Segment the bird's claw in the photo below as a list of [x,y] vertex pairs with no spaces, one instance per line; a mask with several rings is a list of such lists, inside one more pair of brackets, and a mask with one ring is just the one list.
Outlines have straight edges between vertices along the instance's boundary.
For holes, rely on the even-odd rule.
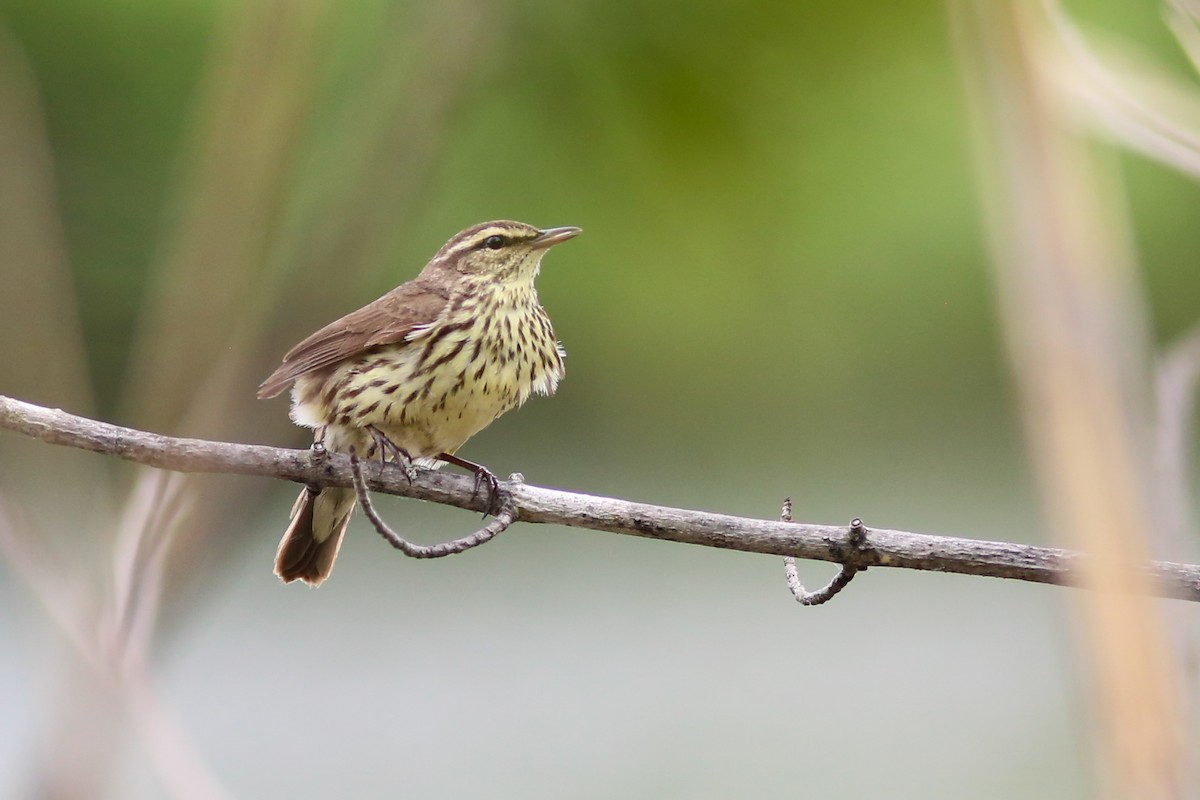
[[478,496],[482,486],[487,485],[487,510],[483,513],[484,517],[498,513],[500,506],[500,491],[499,480],[490,470],[483,466],[478,466],[475,471],[475,480],[472,497]]
[[388,457],[390,453],[392,463],[401,468],[410,484],[412,484],[417,474],[413,460],[406,450],[393,442],[387,435],[374,426],[368,426],[368,430],[374,441],[376,452],[382,465],[388,463]]

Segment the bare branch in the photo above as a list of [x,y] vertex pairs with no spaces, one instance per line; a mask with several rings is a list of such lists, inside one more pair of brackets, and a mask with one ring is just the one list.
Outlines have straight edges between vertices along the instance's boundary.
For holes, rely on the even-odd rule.
[[[856,567],[892,567],[1004,578],[1059,585],[1074,585],[1085,555],[1062,549],[871,528],[863,548],[850,527],[762,520],[659,506],[506,482],[500,488],[512,501],[516,521],[549,523],[739,551],[826,561]],[[252,475],[279,478],[308,485],[354,487],[349,458],[335,453],[316,458],[310,451],[175,438],[112,425],[0,396],[0,426],[44,441],[117,456],[130,461],[173,471]],[[370,489],[481,512],[488,500],[475,493],[473,477],[421,470],[411,485],[403,471],[373,463],[365,464],[364,476]],[[1133,568],[1143,571],[1156,596],[1200,602],[1200,566],[1155,560]]]
[[[797,601],[803,605],[812,606],[823,604],[829,601],[848,585],[858,572],[858,567],[842,564],[830,582],[820,589],[813,591],[807,591],[801,582],[794,557],[785,556],[785,575],[789,589]],[[860,519],[856,518],[851,523],[851,532],[856,538],[857,547],[865,546],[866,530]],[[787,497],[784,501],[780,517],[782,522],[793,523],[791,498]]]

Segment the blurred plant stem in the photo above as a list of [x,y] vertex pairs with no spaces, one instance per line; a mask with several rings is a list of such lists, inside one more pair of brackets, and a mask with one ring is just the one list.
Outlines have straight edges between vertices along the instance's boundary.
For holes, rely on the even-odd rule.
[[[468,95],[483,59],[491,55],[502,37],[500,3],[449,0],[420,9],[417,20],[410,19],[413,9],[396,6],[389,9],[369,62],[348,79],[362,82],[343,99],[345,107],[329,124],[328,147],[314,146],[302,178],[320,191],[299,192],[286,247],[279,252],[271,278],[319,286],[318,297],[339,300],[342,294],[359,304],[364,278],[384,270],[393,275],[390,259],[398,242],[412,236],[408,226],[422,199],[432,190],[431,176],[443,158],[451,117]],[[404,30],[411,39],[411,48],[396,47],[396,32]],[[284,287],[275,283],[265,295],[277,300]]]
[[[179,232],[166,249],[165,266],[156,273],[126,401],[129,414],[173,427],[187,426],[228,433],[236,377],[253,359],[252,342],[236,341],[237,325],[252,296],[281,212],[311,88],[324,2],[227,4],[226,18],[216,38],[206,97],[196,118],[201,125],[192,185],[184,195]],[[120,531],[113,556],[93,562],[113,570],[87,576],[66,573],[31,524],[9,524],[4,549],[9,561],[42,598],[89,667],[64,670],[60,708],[47,732],[34,793],[45,798],[96,797],[120,774],[121,720],[130,720],[170,797],[222,797],[154,688],[149,670],[169,541],[184,532],[194,543],[183,572],[196,576],[194,553],[219,541],[211,535],[212,516],[174,512],[183,483],[166,493],[143,490],[162,481],[151,471],[141,471],[123,511],[124,521],[91,506],[88,520],[61,526],[104,551],[114,529]],[[7,163],[20,166],[20,181],[3,181],[1,223],[17,226],[16,235],[0,235],[4,251],[6,298],[27,313],[4,316],[27,327],[6,333],[4,340],[39,344],[15,349],[5,361],[5,385],[58,404],[90,407],[86,368],[50,178],[49,152],[31,80],[5,36],[1,56],[6,60],[1,137]],[[58,476],[72,491],[104,494],[103,465],[95,465],[88,476]],[[211,507],[228,508],[228,504],[210,496]]]
[[1029,444],[1052,530],[1062,532],[1066,544],[1097,556],[1083,581],[1094,590],[1073,596],[1081,631],[1080,654],[1090,674],[1099,731],[1097,742],[1110,796],[1144,799],[1184,797],[1192,783],[1180,710],[1181,676],[1171,652],[1162,607],[1138,594],[1142,577],[1120,566],[1149,558],[1151,534],[1160,522],[1151,489],[1151,338],[1120,196],[1113,180],[1101,170],[1094,148],[1065,114],[1054,63],[1042,58],[1052,23],[1036,3],[970,0],[952,5],[975,120],[1001,315],[1021,398]]
[[161,594],[164,558],[186,510],[184,479],[144,470],[121,520],[111,578],[115,596],[109,602],[97,601],[98,590],[74,565],[57,558],[46,539],[27,516],[0,500],[0,552],[16,576],[22,578],[65,636],[76,657],[66,659],[46,745],[35,761],[29,794],[34,798],[95,798],[122,775],[121,755],[125,725],[130,722],[167,796],[192,800],[219,800],[227,795],[190,743],[186,728],[175,716],[157,688],[150,664]]
[[264,0],[246,4],[227,4],[196,118],[199,128],[178,213],[179,224],[164,246],[161,265],[154,269],[126,390],[126,414],[131,418],[173,429],[229,431],[231,380],[251,358],[247,342],[237,340],[238,325],[245,313],[258,307],[254,301],[269,251],[275,242],[311,103],[327,5],[323,0]]
[[36,313],[0,313],[0,341],[6,343],[0,375],[9,391],[33,398],[38,397],[85,409],[94,409],[78,317],[76,301],[57,202],[53,162],[44,125],[42,109],[29,64],[8,29],[0,25],[0,118],[0,160],[5,166],[0,188],[0,294],[12,309],[36,309]]
[[[483,51],[493,9],[459,2],[436,4],[413,26],[411,9],[391,8],[372,35],[373,47],[350,58],[369,79],[349,78],[350,90],[325,98],[321,89],[340,46],[337,7],[328,0],[259,0],[223,3],[194,117],[195,132],[183,150],[180,179],[145,299],[120,415],[159,429],[237,439],[258,432],[267,407],[252,407],[265,332],[291,297],[298,274],[319,282],[326,301],[353,291],[365,265],[383,259],[420,195],[441,147],[443,129]],[[103,503],[70,505],[48,530],[77,556],[83,541],[98,555],[79,559],[91,571],[58,557],[31,517],[13,512],[0,532],[0,551],[39,598],[84,663],[63,671],[62,702],[47,733],[35,793],[46,798],[95,797],[122,777],[120,720],[130,721],[169,796],[202,798],[223,796],[156,691],[150,665],[164,616],[179,608],[186,589],[224,563],[242,526],[238,516],[265,487],[192,475],[164,479],[154,470],[139,470],[118,512],[100,513]],[[25,313],[0,316],[2,340],[38,344],[14,349],[0,368],[6,389],[52,404],[88,411],[92,406],[74,297],[54,195],[50,151],[30,71],[5,31],[0,34],[0,156],[13,167],[0,187],[0,258],[15,268],[0,271],[0,290]],[[111,499],[106,464],[91,462],[86,475],[63,477],[60,484]],[[334,145],[321,149],[321,113],[333,117]],[[23,452],[12,464],[42,463],[41,447],[24,456]],[[5,484],[10,508],[24,494]],[[31,472],[39,482],[53,469]]]
[[[1157,553],[1172,553],[1174,558],[1196,559],[1198,547],[1196,519],[1192,496],[1191,449],[1200,383],[1200,324],[1167,349],[1158,362],[1155,398],[1157,402],[1155,456],[1156,498],[1162,511],[1161,523],[1151,545]],[[1176,658],[1182,673],[1185,722],[1189,723],[1191,737],[1200,736],[1200,715],[1197,708],[1197,688],[1200,684],[1200,648],[1189,615],[1183,609],[1170,608]]]
[[[84,350],[76,300],[57,201],[53,160],[44,124],[43,114],[32,71],[19,45],[8,30],[0,24],[0,147],[0,163],[4,164],[0,190],[0,293],[10,312],[0,314],[0,342],[5,343],[0,365],[0,383],[12,393],[70,407],[95,409]],[[93,501],[103,508],[107,488],[96,481],[105,468],[73,461],[64,466],[61,461],[47,462],[44,454],[15,443],[19,457],[0,463],[0,477],[11,490],[28,491],[37,486],[39,477],[53,468],[83,491],[95,488]]]

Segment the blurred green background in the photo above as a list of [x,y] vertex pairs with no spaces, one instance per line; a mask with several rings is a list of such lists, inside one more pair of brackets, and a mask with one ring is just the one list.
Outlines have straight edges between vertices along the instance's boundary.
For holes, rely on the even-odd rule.
[[[94,400],[79,408],[28,373],[8,376],[0,392],[162,432],[305,447],[281,400],[256,402],[253,390],[295,340],[409,278],[453,232],[489,217],[582,227],[585,235],[549,255],[538,288],[570,356],[560,391],[500,420],[461,452],[503,474],[519,470],[534,484],[767,518],[791,494],[798,519],[1045,543],[994,313],[961,80],[941,3],[903,1],[866,7],[833,3],[450,2],[446,3],[0,0],[7,86],[28,78],[43,119],[63,248],[74,289],[52,312],[78,318]],[[465,556],[427,564],[401,559],[356,518],[332,579],[317,591],[277,584],[269,566],[295,487],[219,478],[195,484],[198,528],[173,558],[156,676],[203,760],[233,797],[750,797],[779,795],[933,797],[1091,796],[1089,736],[1061,589],[923,573],[868,572],[827,608],[798,608],[774,559],[548,527],[521,526]],[[0,638],[0,793],[27,791],[54,735],[65,655],[12,574],[3,572]],[[1192,182],[1138,159],[1118,155],[1157,335],[1165,343],[1197,319],[1200,192]],[[41,453],[49,473],[14,475],[19,443],[0,437],[5,480],[83,566],[99,573],[105,522],[53,479],[65,468],[86,471],[119,507],[133,468],[74,452]],[[1075,9],[1184,74],[1156,4],[1105,4]],[[478,521],[468,514],[392,499],[380,502],[393,525],[428,543],[464,534]],[[135,736],[119,749],[112,797],[159,795]],[[50,311],[0,297],[10,336],[45,323]],[[4,340],[5,352],[39,352],[42,340]],[[29,211],[16,186],[6,196],[9,217]],[[801,565],[807,581],[820,582],[827,565]]]

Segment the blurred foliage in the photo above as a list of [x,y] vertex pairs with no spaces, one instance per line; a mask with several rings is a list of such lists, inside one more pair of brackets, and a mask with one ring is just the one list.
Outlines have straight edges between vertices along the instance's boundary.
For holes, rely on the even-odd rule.
[[[908,426],[930,393],[945,392],[957,426],[977,426],[1005,407],[978,234],[958,81],[938,5],[907,1],[860,16],[830,4],[702,4],[684,16],[665,4],[618,3],[466,5],[461,14],[486,18],[471,73],[431,146],[429,176],[382,158],[375,144],[417,98],[404,94],[404,76],[419,69],[425,45],[414,41],[429,7],[363,1],[338,5],[326,18],[317,89],[288,203],[298,229],[283,251],[315,253],[312,270],[298,275],[305,299],[282,343],[408,278],[448,234],[480,218],[505,216],[584,225],[588,237],[549,263],[542,290],[574,358],[561,403],[617,405],[622,425],[663,407],[689,426],[711,423],[715,403],[734,429],[709,425],[723,446],[762,433],[743,429],[736,411],[747,400],[756,422],[791,412],[804,419],[862,418],[865,395],[885,390],[895,402],[872,409]],[[111,416],[128,371],[127,356],[149,273],[178,208],[168,200],[178,184],[204,64],[220,4],[212,2],[4,2],[3,13],[33,63],[45,103],[91,364],[102,411]],[[1137,162],[1129,172],[1151,280],[1168,334],[1187,324],[1198,277],[1188,261],[1196,246],[1195,186]],[[380,221],[375,249],[348,260],[319,239],[329,228],[354,229],[354,219],[316,220],[340,196],[366,219],[400,187],[414,193],[402,219]]]

